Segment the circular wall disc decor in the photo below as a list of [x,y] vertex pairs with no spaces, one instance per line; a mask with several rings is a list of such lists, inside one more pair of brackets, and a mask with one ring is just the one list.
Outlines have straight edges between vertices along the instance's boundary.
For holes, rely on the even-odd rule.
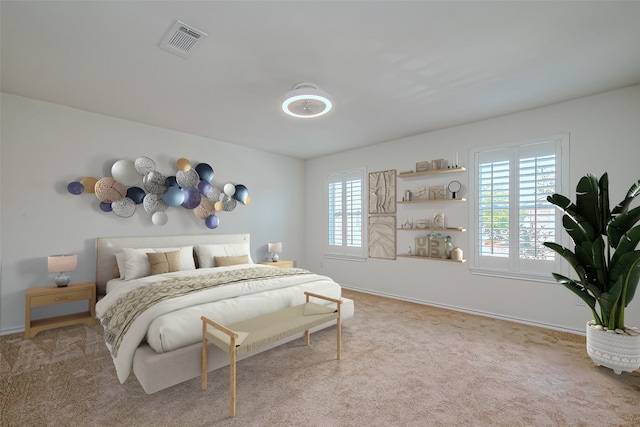
[[155,212],[152,216],[152,222],[154,225],[161,226],[166,224],[168,220],[168,215],[164,212]]
[[216,187],[212,187],[210,191],[206,196],[208,199],[215,203],[216,202],[220,201],[222,193],[220,189]]
[[98,199],[102,202],[111,203],[117,200],[120,200],[126,196],[126,187],[122,184],[118,182],[112,177],[106,177],[97,181],[95,188],[95,193]]
[[120,200],[112,202],[112,209],[113,213],[120,217],[125,218],[131,217],[135,212],[136,208],[135,203],[132,199],[126,197]]
[[236,208],[237,204],[237,202],[234,198],[230,197],[224,197],[226,198],[222,201],[223,205],[223,210],[226,211],[232,211]]
[[157,194],[149,193],[144,197],[143,202],[143,206],[146,212],[152,214],[156,212],[163,212],[167,210],[168,206],[162,199],[162,194]]
[[165,182],[166,184],[166,177],[158,171],[153,171],[146,174],[143,179],[143,186],[145,190],[149,193],[158,194],[162,194],[166,189]]
[[199,205],[194,210],[194,214],[200,219],[205,220],[209,216],[215,214],[214,202],[205,197],[202,197]]
[[85,193],[95,193],[95,186],[98,180],[96,178],[92,177],[83,177],[80,181],[80,183],[84,185],[84,189]]
[[139,174],[144,176],[150,172],[154,171],[156,168],[155,162],[151,159],[147,157],[139,157],[135,160],[134,165],[135,169]]
[[176,176],[176,180],[179,186],[184,188],[185,187],[196,187],[200,179],[198,173],[194,169],[190,169],[186,171],[177,171]]

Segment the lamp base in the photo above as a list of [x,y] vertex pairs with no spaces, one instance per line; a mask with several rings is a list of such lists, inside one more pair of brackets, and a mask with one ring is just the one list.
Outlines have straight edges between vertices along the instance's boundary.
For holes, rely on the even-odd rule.
[[70,277],[66,274],[64,272],[60,272],[56,277],[55,279],[55,283],[57,287],[65,287],[69,284],[70,280]]
[[279,259],[279,257],[277,253],[273,253],[272,256],[272,260],[273,262],[277,262]]

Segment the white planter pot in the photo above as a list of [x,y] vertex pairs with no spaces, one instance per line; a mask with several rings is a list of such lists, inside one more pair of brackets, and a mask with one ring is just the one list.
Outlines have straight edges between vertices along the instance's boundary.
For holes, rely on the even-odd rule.
[[586,326],[587,339],[586,340],[587,351],[596,366],[604,366],[613,369],[616,374],[621,374],[622,371],[633,372],[640,367],[640,334],[636,335],[619,334],[612,331],[607,331],[597,328],[589,321]]

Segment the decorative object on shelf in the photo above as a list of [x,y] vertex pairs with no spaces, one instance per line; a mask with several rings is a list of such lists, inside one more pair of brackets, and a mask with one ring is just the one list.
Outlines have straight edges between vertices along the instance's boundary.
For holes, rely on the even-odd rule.
[[396,242],[395,238],[396,216],[369,216],[368,227],[368,237],[369,241],[368,248],[368,256],[371,258],[392,259],[396,259]]
[[381,214],[396,213],[396,170],[388,170],[386,171],[373,172],[369,173],[369,214]]
[[451,250],[451,259],[455,261],[462,261],[463,259],[463,252],[461,248],[457,247],[456,247]]
[[428,171],[430,162],[428,161],[422,161],[416,163],[416,172],[421,172]]
[[442,212],[438,212],[433,214],[432,228],[437,229],[441,229],[445,228],[444,217],[444,213]]
[[461,183],[456,180],[452,180],[448,185],[448,189],[452,194],[452,199],[456,199],[457,194],[461,189]]
[[446,237],[439,235],[433,235],[435,236],[430,236],[429,241],[429,257],[445,259],[449,257],[446,256]]
[[452,155],[448,168],[457,168],[459,167],[459,163],[458,152],[454,152]]
[[299,118],[312,118],[321,116],[328,113],[332,108],[332,103],[328,94],[320,89],[313,83],[298,83],[293,86],[291,91],[288,92],[284,97],[282,105],[282,110],[288,115]]
[[60,255],[56,255],[48,256],[48,271],[58,273],[55,279],[55,284],[59,287],[66,287],[70,281],[70,277],[65,273],[76,270],[77,266],[77,255],[73,254],[62,254]]
[[211,183],[214,176],[213,168],[208,163],[199,163],[193,168],[191,162],[185,158],[180,158],[176,161],[177,173],[172,176],[166,176],[155,169],[155,162],[147,157],[139,157],[134,161],[123,159],[115,161],[111,168],[112,176],[99,179],[88,177],[69,183],[67,189],[70,194],[94,193],[100,202],[100,209],[105,212],[112,212],[119,217],[126,218],[133,216],[136,210],[136,205],[142,204],[145,211],[151,215],[151,224],[161,226],[167,223],[169,217],[165,212],[170,207],[181,207],[191,211],[211,229],[217,228],[219,224],[218,211],[233,211],[239,202],[248,206],[251,202],[247,187],[241,184],[225,183],[222,190]]
[[404,201],[411,201],[412,199],[412,194],[410,190],[406,189],[404,192],[403,202]]
[[412,195],[411,200],[428,200],[429,198],[429,187],[425,186],[420,186],[415,188],[413,192],[411,193]]
[[429,189],[429,199],[432,200],[444,200],[446,197],[446,186],[444,185],[436,185],[434,186],[430,186]]
[[409,221],[408,217],[407,220],[401,224],[401,228],[406,229],[413,229],[414,224],[413,220]]
[[429,255],[429,237],[425,235],[426,236],[420,236],[415,238],[415,246],[416,256],[424,257],[428,257]]
[[268,244],[268,251],[272,254],[271,256],[271,260],[276,263],[279,259],[279,255],[278,254],[282,252],[282,242],[271,242],[269,243]]
[[431,169],[434,170],[442,170],[447,168],[446,161],[445,159],[436,159],[431,161],[432,165]]
[[413,256],[412,249],[410,245],[408,248],[407,254],[411,256]]
[[445,239],[445,255],[447,259],[451,259],[451,252],[453,248],[453,247],[450,236],[446,236]]
[[416,227],[419,229],[427,229],[431,227],[431,220],[428,218],[424,219],[418,219],[416,223]]
[[[633,372],[640,367],[640,334],[637,329],[625,324],[625,310],[633,299],[640,277],[640,251],[636,249],[640,241],[640,226],[635,225],[640,219],[640,206],[629,209],[630,205],[640,193],[640,179],[630,187],[624,199],[611,210],[609,202],[609,190],[608,175],[605,171],[600,179],[590,173],[582,177],[576,187],[576,204],[563,195],[555,194],[547,197],[548,201],[563,211],[563,226],[573,240],[575,251],[552,242],[544,242],[545,246],[564,258],[576,273],[574,279],[553,272],[556,280],[582,299],[591,310],[593,318],[586,326],[587,334],[587,352],[596,366],[603,366],[613,369],[616,374],[626,371]],[[611,341],[605,338],[611,335]]]

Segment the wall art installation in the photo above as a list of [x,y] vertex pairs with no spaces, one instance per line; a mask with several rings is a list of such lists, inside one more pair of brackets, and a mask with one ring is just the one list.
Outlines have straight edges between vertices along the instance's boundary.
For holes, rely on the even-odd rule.
[[396,242],[395,238],[396,220],[396,216],[369,216],[368,231],[369,229],[368,257],[396,260]]
[[369,173],[369,214],[381,214],[396,213],[396,170],[386,170],[388,171],[373,172]]
[[221,189],[211,185],[214,174],[213,168],[208,163],[198,163],[194,168],[188,159],[182,157],[176,161],[177,172],[169,177],[156,170],[155,162],[147,157],[138,157],[135,161],[127,160],[117,160],[111,168],[111,176],[98,179],[91,177],[86,177],[68,184],[67,189],[70,194],[79,195],[84,193],[95,194],[100,203],[100,209],[105,212],[111,212],[120,217],[125,218],[133,216],[137,209],[137,205],[142,205],[145,212],[151,215],[151,223],[160,226],[166,224],[168,220],[167,211],[170,207],[181,208],[194,213],[210,229],[216,229],[220,222],[217,212],[234,210],[238,203],[248,205],[252,202],[247,189],[243,184],[226,183]]

